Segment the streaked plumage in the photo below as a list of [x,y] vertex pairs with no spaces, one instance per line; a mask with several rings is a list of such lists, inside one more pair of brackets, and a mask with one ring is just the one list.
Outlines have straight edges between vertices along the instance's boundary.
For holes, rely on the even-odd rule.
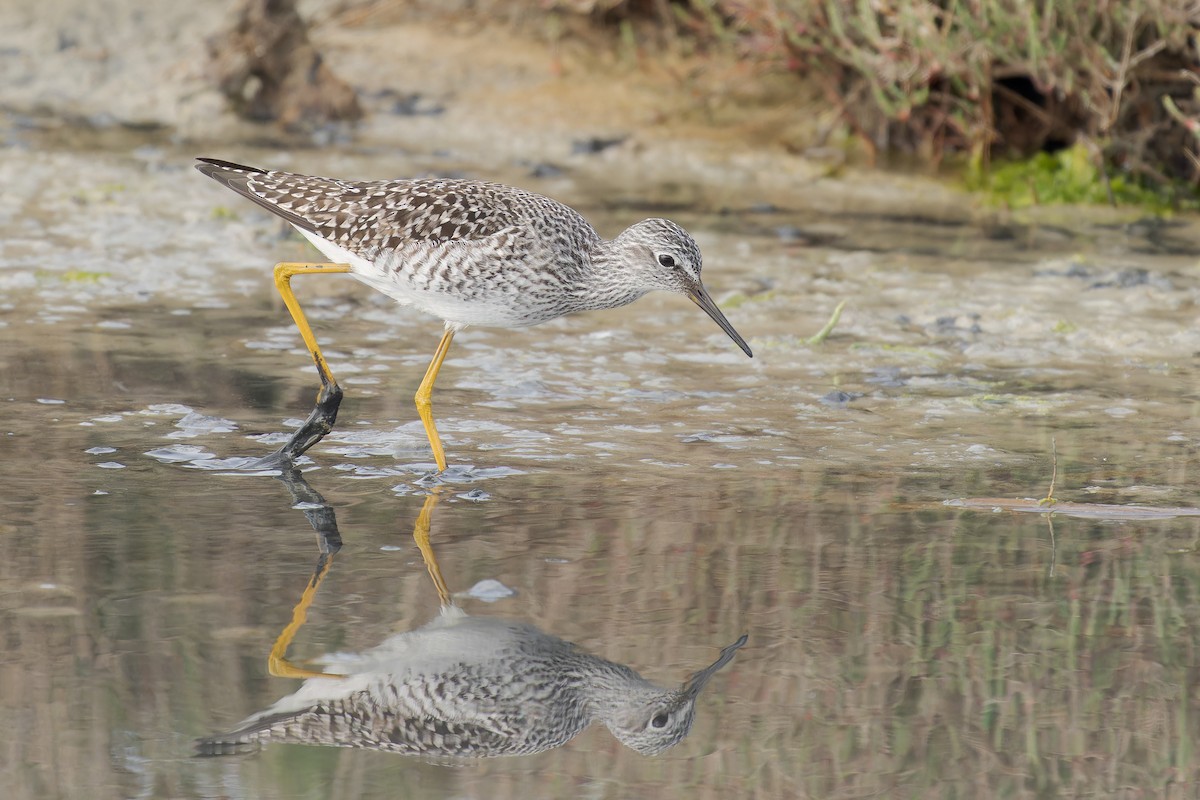
[[724,649],[716,661],[675,690],[656,687],[625,666],[585,653],[572,644],[542,632],[528,624],[467,615],[450,605],[432,622],[417,630],[395,635],[368,652],[350,657],[340,656],[330,666],[345,676],[307,679],[298,691],[242,722],[234,731],[198,741],[198,752],[208,755],[230,754],[271,742],[282,742],[368,748],[437,758],[484,757],[531,754],[563,745],[593,722],[603,723],[623,744],[651,756],[681,741],[691,729],[696,698],[708,679],[731,659],[746,637]]
[[[418,395],[418,405],[440,469],[446,468],[427,399],[454,331],[470,325],[517,327],[536,325],[570,313],[627,305],[653,289],[673,292],[693,299],[750,357],[751,349],[723,315],[701,282],[702,258],[697,244],[683,228],[665,219],[648,219],[631,226],[612,240],[604,240],[580,214],[555,200],[521,189],[482,181],[439,179],[376,181],[344,181],[255,168],[202,158],[198,170],[289,222],[334,264],[341,265],[356,278],[400,302],[445,320],[446,334]],[[280,452],[295,457],[321,438],[337,414],[335,408],[297,434]],[[325,386],[337,387],[292,296],[288,304],[314,356]],[[304,273],[303,265],[286,264],[277,266],[277,282],[288,301],[290,275]]]

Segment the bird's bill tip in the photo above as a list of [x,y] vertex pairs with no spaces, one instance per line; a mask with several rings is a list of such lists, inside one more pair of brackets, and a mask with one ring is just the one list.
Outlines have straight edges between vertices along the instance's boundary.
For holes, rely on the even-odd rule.
[[720,328],[733,340],[748,357],[753,357],[752,350],[743,338],[727,319],[703,286],[698,284],[696,288],[687,293],[688,297],[717,323]]
[[685,697],[693,698],[697,696],[714,674],[726,665],[734,658],[736,651],[746,644],[748,636],[743,634],[739,639],[727,647],[723,648],[718,658],[710,665],[692,675],[684,684],[682,692]]

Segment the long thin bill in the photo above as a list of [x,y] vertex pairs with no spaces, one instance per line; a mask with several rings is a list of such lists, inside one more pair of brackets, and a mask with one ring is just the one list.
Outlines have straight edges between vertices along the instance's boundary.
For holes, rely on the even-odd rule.
[[692,675],[684,684],[682,688],[682,695],[686,698],[695,698],[714,674],[731,661],[738,649],[745,645],[748,639],[748,635],[742,635],[737,641],[723,649],[717,660],[710,665]]
[[699,285],[694,289],[688,292],[688,297],[711,317],[721,328],[742,350],[749,357],[753,357],[753,353],[746,342],[729,322],[703,286]]

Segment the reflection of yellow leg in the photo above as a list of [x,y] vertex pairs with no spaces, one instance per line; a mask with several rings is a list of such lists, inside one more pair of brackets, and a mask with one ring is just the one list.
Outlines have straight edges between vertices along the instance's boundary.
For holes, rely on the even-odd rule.
[[447,467],[443,448],[433,420],[431,398],[434,382],[450,347],[454,334],[453,329],[447,329],[444,334],[421,382],[415,396],[415,401],[418,413],[423,423],[439,471],[444,471]]
[[313,601],[321,583],[328,572],[333,560],[333,555],[322,558],[317,570],[312,577],[300,600],[294,608],[292,620],[279,635],[271,651],[268,662],[268,669],[270,674],[277,677],[304,678],[320,677],[337,678],[344,676],[308,670],[295,666],[286,659],[286,651],[298,630],[305,624],[308,609]]
[[440,499],[438,493],[434,492],[426,497],[421,511],[414,525],[413,536],[431,578],[437,591],[441,605],[445,607],[452,604],[449,592],[432,549],[430,541],[430,532],[432,511]]
[[[320,350],[310,326],[291,288],[290,281],[294,275],[350,273],[352,267],[344,264],[317,264],[284,262],[277,264],[274,269],[275,283],[315,363],[321,378],[323,389],[331,385],[336,386],[336,382]],[[318,403],[322,399],[318,395]]]

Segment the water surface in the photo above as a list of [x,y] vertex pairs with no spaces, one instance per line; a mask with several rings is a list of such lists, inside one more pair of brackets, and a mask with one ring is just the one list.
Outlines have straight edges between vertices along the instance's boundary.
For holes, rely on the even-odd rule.
[[[297,662],[333,651],[359,651],[435,616],[439,602],[410,535],[428,491],[446,493],[431,521],[432,541],[452,592],[491,578],[514,592],[493,602],[460,595],[467,613],[522,620],[665,684],[678,683],[744,632],[750,641],[701,696],[692,735],[656,759],[629,752],[600,727],[547,754],[451,767],[375,752],[274,745],[252,756],[197,760],[191,744],[292,692],[296,682],[267,675],[267,655],[307,585],[320,551],[313,528],[280,481],[197,469],[190,461],[265,454],[312,405],[316,375],[270,283],[270,265],[313,255],[275,221],[192,172],[186,153],[160,147],[85,153],[56,150],[0,153],[0,403],[0,529],[8,546],[0,571],[1,780],[12,797],[751,797],[1192,796],[1197,789],[1197,656],[1200,583],[1196,517],[1086,519],[944,505],[953,499],[1044,497],[1057,451],[1056,497],[1069,502],[1195,507],[1198,229],[1193,219],[1161,223],[1068,211],[1034,225],[997,214],[969,224],[895,214],[867,217],[809,190],[793,207],[698,202],[669,214],[697,233],[710,289],[756,352],[748,361],[707,317],[681,298],[650,296],[625,309],[570,318],[525,331],[469,330],[458,336],[433,398],[452,471],[438,483],[411,399],[441,328],[346,279],[296,282],[331,365],[348,391],[336,431],[311,451],[305,477],[336,512],[343,546],[289,652]],[[563,179],[547,182],[449,164],[249,150],[227,157],[348,176],[398,175],[439,167],[523,183],[574,203],[608,235],[657,210],[645,186],[613,200]],[[829,340],[806,344],[842,299],[848,306]]]

